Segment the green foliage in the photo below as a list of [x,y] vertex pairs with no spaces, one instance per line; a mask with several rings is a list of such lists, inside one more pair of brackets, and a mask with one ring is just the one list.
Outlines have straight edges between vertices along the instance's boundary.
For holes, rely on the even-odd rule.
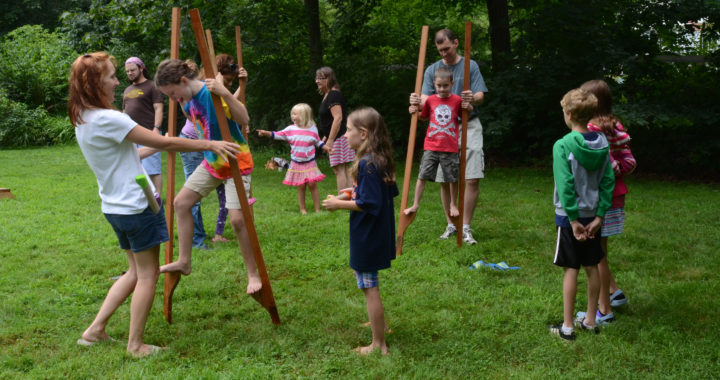
[[49,32],[37,25],[26,25],[11,32],[4,37],[0,46],[0,87],[4,88],[11,99],[28,104],[31,108],[42,107],[53,113],[62,112],[66,102],[69,70],[75,54],[61,34]]
[[6,148],[11,147],[23,147],[43,145],[51,145],[69,142],[74,139],[74,131],[67,116],[59,117],[50,116],[43,108],[31,108],[25,104],[9,99],[4,91],[0,87],[0,108],[3,112],[3,116],[0,120],[0,147]]
[[23,25],[42,25],[44,28],[52,30],[59,24],[59,16],[65,11],[72,9],[79,9],[86,8],[89,4],[91,0],[13,0],[3,3],[3,12],[0,12],[0,36]]

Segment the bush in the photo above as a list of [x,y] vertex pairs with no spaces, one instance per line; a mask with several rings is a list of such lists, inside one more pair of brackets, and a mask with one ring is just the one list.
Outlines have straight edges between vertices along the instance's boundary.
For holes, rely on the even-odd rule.
[[67,116],[61,117],[50,116],[42,107],[31,108],[24,104],[9,99],[4,91],[0,88],[0,107],[3,111],[3,116],[0,120],[0,147],[5,148],[60,144],[74,140],[74,131]]
[[72,61],[77,54],[64,39],[60,34],[50,32],[37,25],[27,25],[16,29],[6,35],[0,43],[0,86],[7,90],[7,94],[12,100],[28,104],[31,108],[42,107],[53,114],[63,112],[66,104],[68,84],[67,80]]

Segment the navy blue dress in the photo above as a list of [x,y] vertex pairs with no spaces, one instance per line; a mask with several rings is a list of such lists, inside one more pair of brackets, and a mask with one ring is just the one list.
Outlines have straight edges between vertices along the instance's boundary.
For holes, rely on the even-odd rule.
[[350,267],[359,272],[373,272],[391,267],[391,260],[395,259],[395,223],[393,198],[399,194],[396,184],[386,184],[378,174],[373,164],[368,161],[369,157],[365,156],[359,161],[357,180],[353,190],[352,198],[363,211],[350,211]]

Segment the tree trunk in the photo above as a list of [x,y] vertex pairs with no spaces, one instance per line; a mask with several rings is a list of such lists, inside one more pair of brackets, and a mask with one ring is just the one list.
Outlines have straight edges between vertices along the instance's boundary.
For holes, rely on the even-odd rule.
[[323,62],[322,57],[322,45],[320,32],[319,11],[319,0],[306,0],[304,1],[308,19],[309,42],[310,64],[310,69],[313,71],[321,67]]
[[502,71],[508,68],[511,62],[511,47],[509,25],[508,0],[486,0],[489,17],[492,58],[493,71]]

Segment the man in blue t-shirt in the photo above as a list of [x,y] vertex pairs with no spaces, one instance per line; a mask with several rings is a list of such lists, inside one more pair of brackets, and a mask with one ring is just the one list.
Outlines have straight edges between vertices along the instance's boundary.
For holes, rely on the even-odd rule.
[[[478,118],[479,112],[477,107],[483,103],[485,94],[488,90],[476,61],[470,60],[470,91],[462,91],[464,84],[464,57],[457,54],[458,39],[453,32],[447,29],[442,29],[437,32],[434,39],[436,47],[442,59],[432,64],[425,70],[421,94],[411,93],[410,98],[410,105],[423,106],[426,99],[435,93],[433,82],[435,70],[441,67],[446,67],[453,72],[454,83],[451,92],[456,95],[461,96],[463,100],[472,103],[474,109],[469,118],[467,131],[468,135],[466,153],[465,191],[463,217],[463,240],[470,245],[478,243],[472,236],[470,225],[476,207],[479,190],[479,178],[484,178],[484,163],[482,126]],[[450,195],[444,188],[441,192],[442,201],[448,224],[445,231],[439,238],[446,239],[458,232],[449,217]],[[441,170],[439,171],[435,182],[443,182]]]

